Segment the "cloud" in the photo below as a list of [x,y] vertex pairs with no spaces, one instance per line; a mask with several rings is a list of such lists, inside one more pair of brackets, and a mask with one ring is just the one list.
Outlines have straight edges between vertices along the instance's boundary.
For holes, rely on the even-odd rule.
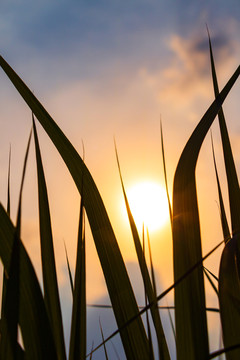
[[[197,33],[189,38],[183,38],[177,35],[172,35],[170,42],[170,47],[173,53],[173,58],[171,63],[162,73],[164,84],[159,94],[162,101],[173,101],[183,105],[189,104],[197,99],[211,98],[212,94],[210,66],[209,48],[207,35],[203,37]],[[218,34],[212,37],[212,43],[217,70],[220,75],[229,73],[229,69],[232,69],[235,62],[236,51],[239,46],[230,37],[225,34]]]

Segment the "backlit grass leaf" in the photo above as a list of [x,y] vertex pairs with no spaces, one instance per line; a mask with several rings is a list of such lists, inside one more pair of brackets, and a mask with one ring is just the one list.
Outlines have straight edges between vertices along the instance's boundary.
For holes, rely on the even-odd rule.
[[83,202],[83,196],[81,199],[80,209],[79,224],[78,235],[77,252],[76,265],[74,282],[73,295],[73,304],[72,311],[71,330],[70,341],[69,356],[69,360],[73,360],[78,359],[83,360],[86,356],[86,279],[85,238],[85,220]]
[[[119,328],[130,319],[136,316],[136,320],[128,327],[123,329],[120,334],[126,355],[130,359],[147,359],[149,353],[147,336],[141,319],[138,315],[139,311],[129,278],[111,225],[103,202],[92,176],[77,152],[58,126],[33,94],[20,78],[0,55],[0,65],[28,105],[39,121],[56,147],[66,164],[74,180],[79,191],[83,190],[84,196],[84,204],[100,261],[103,271],[116,320]],[[82,190],[81,187],[83,173],[84,171],[84,183]]]
[[214,164],[215,171],[217,183],[218,193],[220,209],[221,221],[222,229],[225,242],[227,242],[231,237],[229,228],[227,220],[225,208],[224,204],[223,199],[220,182],[219,179],[217,168],[215,156],[213,141],[212,136],[211,137],[212,149]]
[[[240,192],[238,179],[235,165],[232,152],[230,141],[226,124],[225,118],[222,107],[221,107],[218,114],[223,150],[225,166],[227,178],[230,209],[232,228],[232,232],[233,236],[236,232],[240,232],[240,213],[239,209],[240,199]],[[216,98],[219,94],[219,90],[212,49],[210,37],[209,35],[209,43],[211,64],[213,84]]]
[[[10,147],[9,155],[8,172],[8,178],[7,185],[8,183],[7,192],[7,212],[10,218],[10,210],[11,208],[10,203],[11,205],[10,196],[10,177],[11,159],[11,145]],[[2,289],[1,306],[1,317],[3,314],[3,309],[5,300],[6,288],[6,280],[7,282],[6,276],[6,272],[3,268],[3,282]]]
[[171,224],[172,227],[172,207],[171,205],[169,192],[168,187],[167,175],[166,166],[165,156],[164,143],[163,134],[162,125],[162,121],[160,121],[160,127],[161,145],[162,153],[163,167],[164,173],[165,187],[168,201],[169,213]]
[[37,167],[38,189],[39,220],[40,234],[42,269],[43,278],[44,298],[53,333],[59,360],[64,360],[66,357],[64,341],[62,317],[60,303],[57,279],[52,233],[51,222],[47,190],[41,155],[34,117],[32,116],[35,145],[36,159]]
[[[227,178],[228,190],[232,229],[232,239],[227,242],[223,251],[220,264],[219,279],[219,297],[220,311],[223,335],[224,346],[227,347],[240,343],[240,316],[239,312],[240,300],[240,259],[239,255],[240,227],[240,193],[239,184],[231,147],[223,109],[221,108],[218,115],[222,142],[225,166]],[[209,43],[213,83],[215,95],[217,97],[219,93],[218,84],[213,55],[210,37],[209,35]],[[228,360],[239,359],[240,357],[240,349],[228,352],[226,356]],[[228,233],[225,234],[227,241],[230,237]],[[225,225],[225,232],[227,231]]]
[[[173,197],[173,243],[174,265],[174,279],[177,280],[202,258],[201,239],[196,187],[195,172],[198,157],[202,143],[213,121],[221,108],[222,104],[239,75],[240,71],[239,66],[224,88],[209,108],[195,129],[187,143],[182,153],[174,176]],[[177,353],[178,359],[189,359],[200,360],[208,357],[209,351],[207,325],[205,307],[205,294],[202,267],[199,267],[193,272],[175,288],[175,311],[177,346]]]
[[[23,338],[24,347],[26,351],[27,357],[29,359],[45,360],[46,359],[57,359],[53,338],[41,291],[33,266],[22,243],[19,238],[19,262],[20,264],[19,281],[21,285],[19,295],[19,322]],[[0,203],[0,256],[7,273],[9,270],[14,239],[16,233],[14,227],[2,205]]]
[[138,260],[139,265],[144,285],[144,287],[149,303],[155,302],[155,306],[150,307],[151,313],[155,329],[158,342],[158,347],[160,358],[165,359],[170,359],[168,348],[161,321],[159,313],[157,306],[156,296],[154,290],[150,277],[147,266],[143,248],[141,243],[136,225],[130,208],[125,189],[122,177],[118,155],[116,145],[115,143],[115,148],[116,156],[120,178],[123,193],[127,212],[133,238]]
[[72,293],[72,296],[74,291],[73,280],[71,271],[68,257],[67,250],[65,242],[64,241],[64,245],[66,257],[68,272],[69,276],[69,280]]

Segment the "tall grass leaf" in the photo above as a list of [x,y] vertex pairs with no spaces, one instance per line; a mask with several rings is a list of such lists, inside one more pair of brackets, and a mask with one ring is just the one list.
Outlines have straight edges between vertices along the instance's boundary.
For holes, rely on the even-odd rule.
[[68,272],[69,276],[69,280],[72,293],[73,296],[74,291],[73,280],[71,271],[68,257],[67,250],[65,242],[64,243],[65,253],[66,257]]
[[40,231],[41,255],[43,280],[44,298],[53,333],[59,360],[65,360],[66,358],[62,318],[59,295],[56,270],[52,233],[50,212],[45,178],[41,156],[39,144],[36,127],[33,115],[32,116],[34,136],[37,168],[38,188],[39,221]]
[[[173,195],[173,244],[174,266],[174,279],[177,280],[202,258],[201,239],[196,187],[195,173],[196,165],[201,146],[206,135],[210,127],[230,90],[238,77],[240,72],[239,66],[224,88],[209,108],[195,129],[187,143],[182,153],[178,163],[174,178]],[[209,353],[207,325],[205,309],[205,297],[203,275],[202,267],[199,267],[181,283],[175,289],[175,313],[177,344],[177,353],[178,359],[200,359],[207,358]]]
[[219,202],[220,208],[221,222],[223,234],[226,243],[231,237],[230,232],[226,215],[225,207],[224,205],[222,193],[219,178],[217,168],[215,155],[213,142],[212,133],[211,135],[211,139],[213,158],[215,171],[217,183],[218,191]]
[[[77,152],[58,126],[33,94],[20,78],[0,55],[0,65],[35,115],[53,142],[66,164],[74,180],[80,193],[81,185],[82,175],[84,171],[84,182],[83,191],[85,199],[85,207],[101,265],[102,267],[117,324],[120,327],[124,324],[131,318],[138,314],[138,309],[136,301],[123,259],[104,205],[101,197],[94,181],[90,173]],[[120,333],[127,357],[133,359],[144,359],[148,357],[148,343],[146,333],[141,318],[138,316],[133,324]]]
[[[227,178],[230,207],[232,230],[233,236],[236,232],[240,232],[240,213],[239,209],[240,199],[240,192],[238,179],[235,165],[232,152],[230,141],[226,124],[225,118],[222,107],[221,107],[218,114],[223,150],[225,166]],[[209,37],[209,44],[211,64],[212,75],[215,97],[218,97],[219,93],[219,90],[217,78],[214,61],[210,36]]]
[[[240,202],[240,192],[238,179],[229,138],[225,119],[222,107],[218,115],[222,142],[225,166],[227,178],[230,209],[232,229],[232,234],[233,238],[228,242],[226,244],[221,257],[219,276],[219,299],[221,319],[223,334],[224,347],[228,347],[240,342],[240,316],[239,312],[240,298],[240,260],[239,256],[240,226],[240,210],[239,206]],[[217,97],[219,93],[218,84],[213,55],[210,37],[209,35],[209,43],[211,63],[212,74],[215,96]],[[240,349],[226,353],[227,360],[240,359]]]
[[[152,332],[150,324],[149,315],[149,311],[146,311],[146,318],[147,332],[149,343],[149,360],[154,360],[153,339],[152,341]],[[143,259],[146,263],[147,264],[146,254],[145,247],[145,232],[144,225],[143,223],[142,235],[142,239],[143,255],[144,259]],[[144,285],[144,291],[145,305],[146,307],[148,303],[148,299],[146,289]],[[155,295],[156,297],[156,292]],[[156,303],[157,305],[157,302]]]
[[[8,172],[7,189],[7,212],[10,218],[10,207],[11,209],[10,203],[11,205],[10,196],[10,178],[11,160],[11,147],[10,145],[9,155]],[[6,281],[7,283],[6,272],[4,268],[3,271],[3,281],[2,290],[1,307],[1,316],[3,315],[3,311],[5,299],[6,289]]]
[[150,240],[149,232],[147,228],[147,236],[148,246],[150,262],[151,274],[153,288],[155,297],[157,297],[157,293],[156,280],[154,269],[152,255]]
[[77,251],[76,265],[74,282],[73,299],[72,315],[71,326],[70,345],[69,352],[69,360],[73,360],[78,359],[83,360],[86,356],[86,265],[85,242],[85,222],[83,201],[83,197],[81,198],[80,209]]
[[11,203],[10,196],[10,178],[11,162],[11,147],[10,145],[9,153],[9,157],[8,172],[7,191],[7,212],[9,215],[10,216]]
[[118,155],[116,145],[115,143],[115,148],[116,156],[120,178],[123,193],[129,221],[136,251],[145,290],[148,298],[149,302],[155,302],[155,306],[151,306],[151,313],[155,329],[158,342],[158,347],[160,358],[165,359],[170,359],[168,348],[163,329],[159,313],[157,306],[156,297],[154,291],[149,274],[144,254],[143,250],[137,229],[134,219],[131,212],[124,186],[122,177]]
[[172,208],[170,200],[169,192],[168,187],[167,175],[166,166],[165,155],[164,144],[163,133],[162,126],[162,122],[160,119],[160,126],[161,144],[162,153],[163,167],[164,173],[165,185],[167,197],[168,201],[169,213],[171,224],[172,226]]
[[18,333],[19,311],[19,298],[20,286],[19,275],[20,271],[19,250],[19,243],[21,223],[21,208],[23,187],[25,176],[30,144],[31,138],[31,131],[30,134],[25,155],[19,196],[19,200],[17,216],[17,222],[15,230],[11,256],[7,279],[6,284],[6,292],[3,299],[3,310],[1,322],[2,322],[2,333],[0,347],[0,358],[15,359],[18,353]]
[[[50,359],[56,360],[57,358],[55,346],[46,310],[41,291],[33,266],[22,243],[19,238],[19,262],[20,264],[19,281],[21,285],[19,293],[19,323],[22,334],[24,346],[26,353],[27,359],[41,360]],[[0,203],[0,256],[8,274],[9,271],[12,249],[16,232],[14,227],[8,215]]]

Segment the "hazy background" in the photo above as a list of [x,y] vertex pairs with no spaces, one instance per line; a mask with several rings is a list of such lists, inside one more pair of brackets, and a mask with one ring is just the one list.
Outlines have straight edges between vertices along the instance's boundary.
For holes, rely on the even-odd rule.
[[[163,183],[159,122],[161,116],[163,125],[168,176],[171,191],[174,172],[181,152],[189,136],[213,99],[206,27],[206,22],[210,29],[221,89],[239,64],[240,46],[240,1],[166,1],[143,0],[135,1],[50,1],[6,1],[0,2],[0,53],[18,73],[46,108],[76,148],[82,155],[82,140],[85,147],[85,161],[95,180],[105,203],[138,297],[139,304],[143,304],[142,289],[129,227],[122,213],[122,196],[114,149],[114,136],[116,140],[126,189],[141,180],[148,179]],[[58,274],[63,308],[66,338],[68,343],[71,311],[71,296],[63,242],[66,242],[71,266],[74,271],[79,204],[79,195],[60,157],[42,129],[38,126],[41,147],[50,200]],[[31,113],[3,72],[0,75],[0,201],[6,206],[8,159],[10,142],[12,150],[11,175],[12,217],[15,221],[22,166],[27,140],[31,126]],[[209,136],[207,136],[198,163],[197,178],[201,216],[204,254],[222,239],[217,201],[217,194]],[[23,239],[40,276],[40,261],[38,227],[35,153],[32,145],[27,171],[23,203]],[[159,281],[159,292],[172,283],[172,246],[169,224],[160,231],[150,234],[154,261]],[[88,303],[109,303],[104,282],[89,229],[87,235],[87,291]],[[224,107],[237,167],[240,161],[239,86],[238,82],[226,101]],[[116,327],[110,310],[88,309],[89,334],[88,338],[90,350],[93,339],[96,346],[100,340],[98,321],[100,315],[105,335],[109,335]],[[212,126],[220,175],[225,185],[217,122]],[[217,318],[214,314],[208,322],[212,330],[211,350],[217,349],[219,341],[219,333],[215,331]],[[218,275],[219,251],[206,262],[210,270]],[[174,343],[167,314],[163,313],[169,344]],[[208,292],[208,305],[218,306],[211,288]],[[172,304],[172,293],[161,304]],[[102,359],[102,352],[98,350],[94,358]],[[122,353],[118,341],[114,341],[122,358]],[[115,356],[110,343],[109,351]]]

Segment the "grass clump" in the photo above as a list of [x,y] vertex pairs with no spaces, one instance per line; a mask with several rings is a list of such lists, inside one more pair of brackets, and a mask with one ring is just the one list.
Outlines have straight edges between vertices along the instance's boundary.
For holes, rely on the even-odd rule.
[[[0,65],[29,107],[32,113],[33,131],[37,166],[39,215],[43,284],[43,293],[31,262],[20,238],[22,185],[21,187],[17,223],[15,227],[10,218],[10,199],[6,211],[0,203],[0,255],[4,268],[4,282],[2,300],[0,352],[2,359],[77,359],[94,358],[96,349],[104,345],[105,357],[109,358],[105,344],[119,332],[126,357],[130,360],[153,359],[170,359],[169,351],[159,312],[158,303],[167,293],[174,289],[174,302],[175,324],[171,321],[176,341],[177,360],[211,359],[223,353],[228,360],[240,359],[240,296],[239,277],[240,191],[222,105],[240,74],[239,66],[223,89],[219,92],[210,37],[209,40],[210,58],[215,99],[206,112],[191,135],[180,157],[174,176],[172,208],[169,200],[169,210],[171,221],[173,240],[174,283],[161,294],[157,294],[152,261],[150,273],[146,264],[145,247],[141,242],[127,198],[117,157],[122,188],[144,286],[146,302],[144,309],[139,309],[119,246],[99,191],[85,163],[61,130],[39,101],[5,60],[0,55]],[[81,196],[76,266],[73,279],[69,270],[73,299],[70,344],[69,353],[67,357],[63,333],[63,325],[59,295],[59,286],[57,281],[48,196],[35,119],[40,123],[52,141],[66,165]],[[231,232],[228,226],[215,161],[215,165],[224,240],[203,257],[196,184],[196,165],[203,141],[218,114],[227,179],[231,219]],[[88,353],[86,346],[86,288],[85,253],[85,212],[89,223],[105,279],[112,307],[118,328],[110,337],[104,338],[101,322],[100,327],[103,342]],[[203,261],[215,251],[223,243],[225,243],[221,258],[218,285],[215,289],[219,302],[224,348],[211,354],[209,350],[204,277],[204,272],[212,285],[211,274],[203,266]],[[162,142],[165,181],[167,189],[167,180],[163,141]],[[157,353],[153,349],[153,331],[157,339]],[[21,330],[22,344],[17,339],[18,326]],[[147,324],[145,328],[142,318],[144,312],[147,316]],[[150,314],[154,327],[150,326]]]

